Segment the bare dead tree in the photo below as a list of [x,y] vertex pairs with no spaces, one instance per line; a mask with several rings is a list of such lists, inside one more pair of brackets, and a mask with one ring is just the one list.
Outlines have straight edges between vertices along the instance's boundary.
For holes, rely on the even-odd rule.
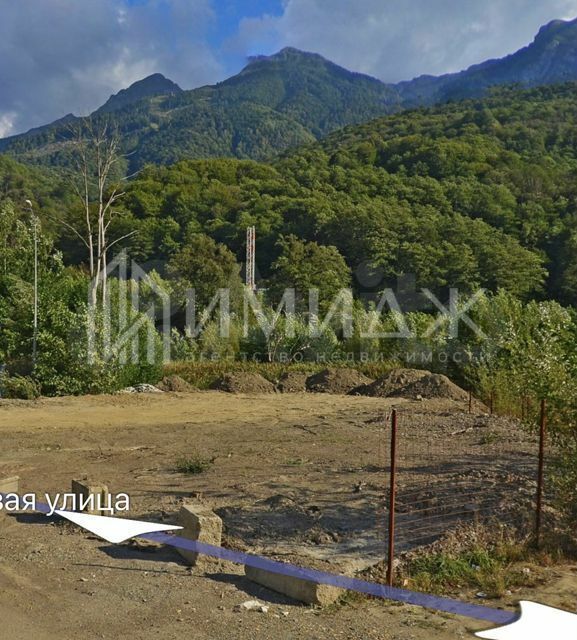
[[87,250],[91,281],[90,300],[92,305],[96,305],[99,299],[105,300],[107,291],[107,254],[113,246],[135,234],[134,231],[112,241],[109,236],[110,227],[119,213],[115,206],[125,194],[121,181],[117,180],[116,170],[123,157],[120,151],[120,136],[106,123],[96,127],[92,121],[87,119],[69,127],[74,163],[70,181],[82,208],[83,214],[82,224],[75,225],[65,221],[60,221],[83,243]]

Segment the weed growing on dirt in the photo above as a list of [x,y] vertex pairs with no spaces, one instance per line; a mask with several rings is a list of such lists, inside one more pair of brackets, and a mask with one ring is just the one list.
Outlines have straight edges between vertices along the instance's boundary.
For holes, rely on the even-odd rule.
[[290,459],[286,461],[286,465],[289,466],[301,466],[305,465],[310,462],[307,458],[298,458]]
[[197,454],[185,458],[181,458],[176,465],[176,471],[183,474],[191,475],[195,475],[203,473],[209,469],[213,465],[214,459],[205,458]]
[[507,591],[519,587],[533,587],[537,578],[537,572],[526,567],[522,567],[519,563],[532,564],[533,557],[529,548],[522,545],[507,544],[488,549],[478,548],[454,554],[442,553],[435,553],[418,557],[410,561],[405,571],[407,583],[412,589],[440,594],[464,588],[471,588],[489,598],[499,598],[504,596]]
[[481,445],[490,445],[499,443],[503,442],[503,438],[497,433],[493,431],[488,431],[482,435],[480,442]]

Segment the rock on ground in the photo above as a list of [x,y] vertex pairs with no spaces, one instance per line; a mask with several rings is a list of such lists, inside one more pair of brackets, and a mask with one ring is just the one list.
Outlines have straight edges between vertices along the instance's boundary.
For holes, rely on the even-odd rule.
[[121,390],[120,393],[125,393],[129,394],[138,393],[162,393],[163,391],[159,388],[151,384],[143,383],[144,384],[139,384],[132,386],[126,388]]

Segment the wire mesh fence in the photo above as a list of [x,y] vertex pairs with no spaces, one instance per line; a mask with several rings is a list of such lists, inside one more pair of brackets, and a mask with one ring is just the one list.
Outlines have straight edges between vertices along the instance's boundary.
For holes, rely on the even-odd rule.
[[[448,532],[462,525],[500,523],[531,530],[540,519],[544,457],[545,453],[543,433],[522,428],[519,418],[495,414],[495,401],[493,397],[493,413],[477,411],[471,402],[462,412],[432,411],[405,410],[401,404],[390,416],[387,436],[391,475],[385,498],[385,520],[388,524],[386,536],[389,556],[389,571],[392,575],[393,555],[433,542]],[[394,438],[395,420],[397,424]]]

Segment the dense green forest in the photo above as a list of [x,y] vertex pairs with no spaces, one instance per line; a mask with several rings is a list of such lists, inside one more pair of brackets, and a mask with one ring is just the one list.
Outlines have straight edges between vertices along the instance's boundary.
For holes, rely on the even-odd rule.
[[[158,264],[160,271],[195,234],[203,234],[226,246],[241,263],[244,259],[246,226],[257,226],[257,265],[263,285],[279,275],[273,268],[283,253],[282,238],[293,236],[313,247],[331,246],[343,259],[343,281],[350,280],[358,293],[395,285],[399,276],[414,274],[417,286],[440,290],[449,285],[470,291],[482,286],[493,291],[502,288],[521,298],[553,298],[571,306],[577,298],[576,220],[577,212],[577,101],[576,84],[523,91],[501,89],[488,99],[407,112],[341,130],[322,141],[301,148],[269,164],[229,159],[183,161],[168,167],[147,167],[128,183],[112,228],[115,238],[136,231],[123,245],[137,262]],[[17,164],[6,157],[0,157],[0,187],[4,198],[12,198],[18,210],[25,196],[33,199],[46,231],[63,252],[65,264],[79,265],[86,261],[84,246],[62,221],[71,224],[82,215],[65,174]]]
[[[500,326],[496,313],[510,314],[512,326],[540,317],[546,325],[540,338],[564,334],[563,344],[571,344],[575,329],[571,314],[552,299],[572,309],[577,292],[576,228],[577,206],[577,97],[575,84],[529,90],[499,89],[490,98],[407,112],[338,131],[322,141],[302,147],[269,164],[233,159],[191,160],[164,167],[149,166],[130,179],[121,178],[125,165],[120,156],[107,181],[107,191],[116,194],[107,230],[112,248],[104,258],[110,260],[122,248],[174,296],[173,356],[181,360],[205,354],[236,356],[243,351],[270,360],[274,351],[258,334],[243,335],[239,326],[225,345],[215,334],[214,324],[196,342],[183,337],[183,290],[197,288],[199,307],[207,307],[217,287],[230,287],[234,299],[242,287],[246,227],[256,226],[258,283],[264,305],[276,306],[285,287],[296,287],[302,301],[309,288],[319,288],[321,312],[342,288],[352,288],[360,325],[370,322],[373,305],[386,287],[428,288],[445,301],[448,287],[458,287],[463,295],[485,287],[489,306],[481,314],[486,327]],[[86,211],[78,169],[41,169],[0,156],[1,229],[0,262],[0,357],[12,372],[30,373],[32,333],[32,225],[39,216],[40,327],[38,357],[32,371],[43,392],[56,393],[115,388],[129,380],[159,375],[155,367],[93,366],[88,362],[85,339],[88,282],[94,271],[82,225],[97,215],[98,203],[89,191]],[[365,340],[358,333],[344,341],[336,325],[299,354],[313,360],[321,352],[371,353],[392,360],[422,345],[410,339],[402,344]],[[422,326],[430,312],[409,299],[413,326]],[[426,344],[426,348],[448,347],[447,335]],[[451,373],[462,379],[472,375],[464,366]],[[467,349],[482,349],[471,335]],[[522,332],[507,339],[523,343]],[[480,385],[482,367],[473,375]],[[119,283],[112,280],[109,288],[117,292]],[[494,343],[504,345],[493,329]],[[304,315],[297,333],[304,331]],[[381,321],[390,327],[391,316]]]
[[[501,90],[490,99],[404,113],[340,131],[323,141],[298,150],[271,164],[232,160],[185,161],[169,167],[147,167],[128,187],[116,234],[137,228],[138,232],[128,243],[131,255],[142,262],[169,260],[190,235],[202,233],[227,246],[241,262],[243,258],[246,226],[256,225],[258,242],[257,266],[263,279],[269,279],[283,248],[278,239],[293,235],[303,241],[336,248],[347,264],[349,278],[372,269],[376,286],[393,285],[401,274],[415,274],[417,285],[438,290],[450,285],[471,291],[480,286],[495,291],[501,287],[522,298],[553,298],[572,305],[577,298],[576,222],[577,208],[577,110],[576,85],[523,91]],[[82,260],[69,239],[63,242],[71,259]],[[366,282],[352,279],[359,293]]]

